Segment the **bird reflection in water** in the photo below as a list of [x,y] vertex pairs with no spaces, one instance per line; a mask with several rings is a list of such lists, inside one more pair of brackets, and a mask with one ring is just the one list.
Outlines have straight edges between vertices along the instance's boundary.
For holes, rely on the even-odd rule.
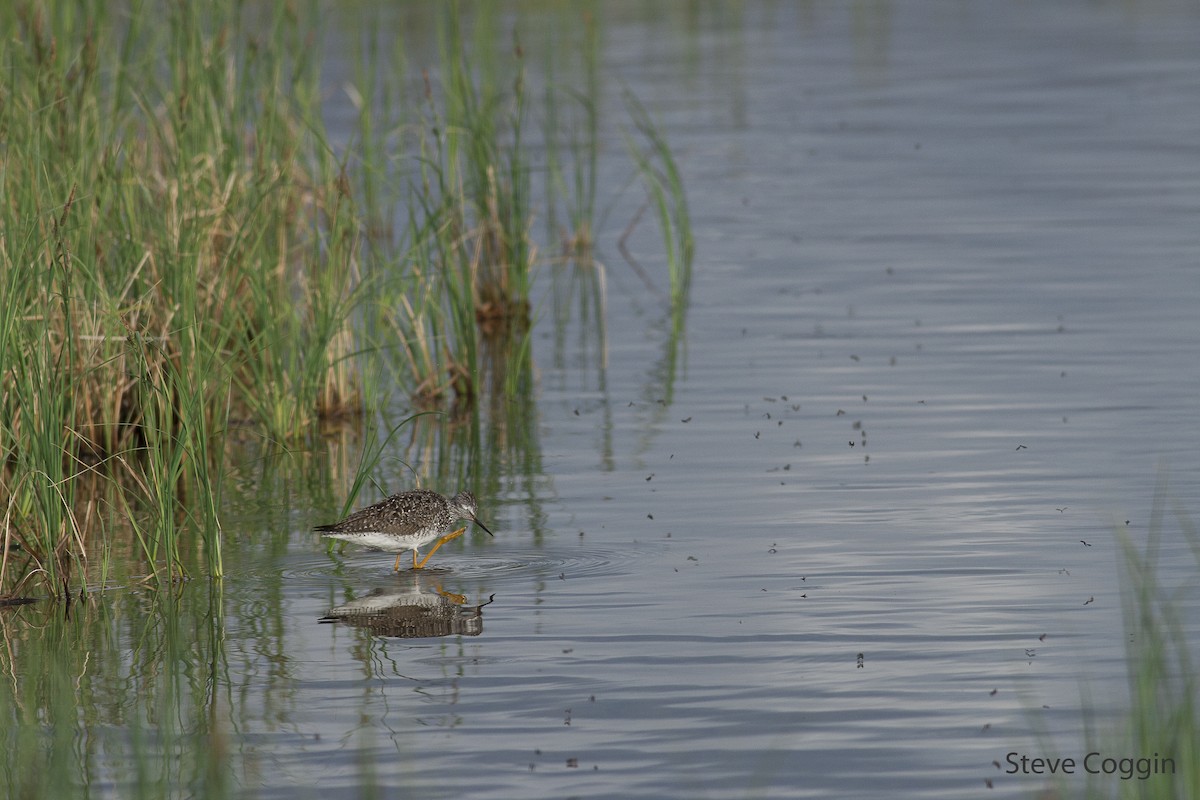
[[363,629],[376,636],[396,638],[433,638],[453,635],[478,636],[483,630],[482,608],[494,601],[494,594],[482,603],[468,606],[466,596],[446,591],[439,586],[432,590],[426,590],[418,577],[410,586],[402,588],[376,588],[364,597],[331,608],[318,622],[325,623],[339,623]]

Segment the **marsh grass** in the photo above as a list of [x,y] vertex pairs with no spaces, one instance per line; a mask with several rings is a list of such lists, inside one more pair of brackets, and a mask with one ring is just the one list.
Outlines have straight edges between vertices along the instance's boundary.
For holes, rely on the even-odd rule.
[[[350,143],[333,144],[324,128],[316,4],[138,3],[122,14],[100,0],[48,5],[21,0],[0,6],[0,28],[11,31],[0,100],[0,354],[0,596],[20,592],[66,596],[117,574],[146,573],[167,584],[181,576],[224,574],[219,516],[228,437],[251,435],[282,449],[307,441],[322,424],[361,417],[378,388],[366,379],[386,372],[418,405],[478,428],[481,406],[502,419],[534,390],[531,293],[542,250],[535,238],[535,173],[544,171],[547,213],[562,255],[589,264],[595,232],[600,106],[596,24],[585,24],[581,89],[555,81],[537,140],[524,47],[515,31],[506,41],[490,4],[473,9],[469,31],[455,3],[440,10],[437,63],[414,95],[403,53],[368,38],[358,57],[358,124]],[[642,106],[626,99],[640,145],[629,145],[664,232],[676,332],[682,330],[692,243],[678,169]],[[138,563],[114,570],[114,553],[133,553]],[[84,481],[103,489],[82,497]]]
[[[405,210],[406,223],[385,293],[383,327],[396,335],[396,372],[412,386],[413,397],[422,408],[447,408],[457,420],[476,413],[479,395],[487,388],[511,394],[527,385],[519,377],[528,361],[527,335],[531,324],[530,293],[538,250],[531,231],[533,220],[523,48],[515,39],[507,52],[495,53],[495,11],[481,6],[471,34],[466,33],[456,6],[450,6],[439,29],[439,67],[436,74],[423,73],[422,90],[406,143],[417,158],[403,185],[406,193],[393,204]],[[366,70],[387,75],[404,66],[393,61],[373,62]],[[518,359],[483,357],[484,345],[490,355],[516,353]],[[392,75],[387,85],[401,85],[403,76]]]
[[545,71],[546,79],[543,109],[543,138],[546,154],[545,179],[546,221],[549,237],[558,237],[562,259],[588,259],[594,252],[599,151],[599,120],[601,91],[599,75],[599,25],[595,15],[588,13],[583,20],[582,44],[579,48],[583,85],[580,89],[556,81],[555,46],[546,46]]
[[[1101,716],[1085,697],[1085,750],[1116,758],[1117,772],[1088,774],[1078,783],[1060,779],[1052,791],[1043,791],[1044,796],[1157,800],[1183,800],[1200,796],[1200,680],[1195,669],[1195,625],[1187,622],[1194,617],[1200,573],[1200,536],[1185,509],[1172,499],[1162,480],[1155,495],[1146,543],[1140,548],[1124,525],[1117,526],[1126,653],[1128,696],[1128,710],[1115,716]],[[1165,539],[1174,522],[1194,560],[1193,578],[1169,587],[1160,572]],[[1055,752],[1047,734],[1042,733],[1044,751]],[[1168,758],[1174,769],[1162,769]],[[1127,768],[1131,777],[1123,777],[1121,770]],[[1122,758],[1131,760],[1122,768]]]
[[[0,92],[0,139],[6,143],[0,183],[0,378],[5,562],[0,568],[0,593],[34,582],[56,595],[88,586],[88,567],[101,569],[117,532],[93,530],[119,516],[151,573],[184,573],[185,539],[204,572],[221,575],[219,510],[222,441],[231,422],[245,420],[275,440],[295,439],[322,417],[359,412],[362,402],[349,313],[356,301],[358,222],[340,165],[333,161],[319,126],[318,70],[303,46],[305,24],[282,5],[268,21],[269,41],[257,44],[241,33],[237,4],[148,6],[128,17],[110,14],[106,3],[86,2],[66,8],[30,3],[6,4],[0,13],[4,29],[18,31],[6,53],[8,76]],[[75,488],[83,473],[108,475],[115,490],[99,498],[118,511],[77,518]]]
[[690,290],[694,242],[682,179],[671,149],[661,132],[645,108],[633,93],[627,90],[624,94],[625,103],[638,136],[626,132],[627,147],[636,164],[660,230],[668,271],[673,328],[681,328]]
[[[669,280],[670,323],[661,366],[656,367],[657,379],[665,404],[660,405],[657,414],[662,415],[673,399],[673,391],[681,360],[686,364],[686,314],[689,304],[695,246],[682,178],[670,146],[649,113],[632,92],[625,90],[624,100],[636,133],[624,132],[627,148],[635,162],[647,196],[647,205],[652,211],[660,232]],[[622,249],[630,263],[641,272],[640,268],[622,243]],[[641,214],[640,210],[624,236],[635,226]]]
[[[1104,750],[1135,758],[1170,757],[1176,769],[1173,775],[1155,775],[1142,780],[1118,780],[1113,775],[1094,776],[1088,787],[1088,797],[1153,798],[1194,798],[1200,796],[1200,680],[1195,669],[1194,641],[1189,635],[1197,626],[1187,624],[1196,609],[1200,570],[1200,535],[1182,505],[1171,500],[1164,480],[1160,482],[1151,515],[1147,542],[1140,550],[1123,527],[1118,530],[1124,572],[1122,587],[1129,684],[1130,712],[1122,729],[1109,735],[1119,743]],[[1159,574],[1164,538],[1173,520],[1191,551],[1194,564],[1193,579],[1168,588]]]
[[[514,327],[519,330],[528,327],[530,279],[537,253],[530,234],[532,219],[529,164],[525,141],[527,120],[524,51],[515,34],[504,70],[487,62],[497,55],[482,43],[496,40],[493,15],[481,14],[473,31],[477,46],[470,51],[484,54],[477,69],[467,58],[458,12],[449,14],[441,48],[444,116],[438,148],[443,160],[444,190],[459,215],[455,226],[468,242],[457,263],[462,291],[470,287],[475,301],[475,315],[485,335],[495,335]],[[497,76],[504,76],[509,84],[506,90],[496,83]]]

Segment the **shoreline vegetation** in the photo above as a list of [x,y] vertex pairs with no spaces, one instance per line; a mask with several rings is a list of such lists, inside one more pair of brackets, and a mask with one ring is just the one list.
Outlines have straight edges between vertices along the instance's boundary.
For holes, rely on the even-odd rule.
[[1186,561],[1188,554],[1200,570],[1200,533],[1163,473],[1159,478],[1150,512],[1147,533],[1142,542],[1130,531],[1128,522],[1114,524],[1126,659],[1127,696],[1114,702],[1110,697],[1098,703],[1085,681],[1081,681],[1083,748],[1065,754],[1044,727],[1034,718],[1036,752],[1013,751],[995,764],[1004,775],[1018,775],[1031,786],[1030,796],[1072,798],[1191,798],[1200,791],[1200,683],[1197,678],[1193,638],[1189,634],[1187,609],[1195,605],[1196,580],[1170,583],[1160,569],[1169,560]]
[[[248,438],[279,448],[312,443],[325,425],[359,425],[381,395],[407,393],[413,406],[477,426],[480,404],[532,394],[533,287],[544,265],[567,263],[603,276],[595,251],[599,94],[597,22],[582,14],[570,74],[582,76],[580,86],[557,84],[549,55],[544,93],[530,90],[519,31],[505,49],[494,13],[476,8],[469,27],[453,4],[440,11],[437,63],[415,74],[375,37],[360,46],[351,95],[359,118],[347,144],[335,144],[324,124],[318,13],[285,3],[249,10],[231,0],[207,4],[133,2],[129,9],[89,0],[71,5],[15,2],[0,12],[8,38],[0,100],[0,298],[0,598],[68,597],[127,574],[162,583],[195,573],[222,576],[220,509],[232,442]],[[662,238],[673,353],[683,331],[693,249],[682,182],[667,143],[637,99],[625,93],[630,184],[640,183]],[[534,223],[543,221],[548,237],[538,242]]]

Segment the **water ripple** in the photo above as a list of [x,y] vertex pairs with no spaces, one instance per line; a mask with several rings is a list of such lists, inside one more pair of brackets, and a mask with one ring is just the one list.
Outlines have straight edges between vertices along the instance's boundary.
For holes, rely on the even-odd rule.
[[644,543],[598,544],[554,545],[539,546],[527,544],[450,552],[439,551],[427,567],[417,573],[405,566],[406,554],[397,573],[392,572],[395,555],[376,551],[350,550],[342,554],[317,552],[295,555],[288,560],[281,571],[269,561],[252,565],[238,574],[252,581],[281,577],[292,591],[328,585],[332,579],[351,577],[370,580],[416,575],[439,579],[498,580],[559,577],[572,578],[609,577],[629,574],[633,563],[663,547]]

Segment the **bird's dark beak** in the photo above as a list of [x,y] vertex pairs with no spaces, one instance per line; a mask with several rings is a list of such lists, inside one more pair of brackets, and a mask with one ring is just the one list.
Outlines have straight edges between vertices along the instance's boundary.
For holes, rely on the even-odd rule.
[[494,534],[479,520],[473,518],[472,521],[486,532],[494,538]]

